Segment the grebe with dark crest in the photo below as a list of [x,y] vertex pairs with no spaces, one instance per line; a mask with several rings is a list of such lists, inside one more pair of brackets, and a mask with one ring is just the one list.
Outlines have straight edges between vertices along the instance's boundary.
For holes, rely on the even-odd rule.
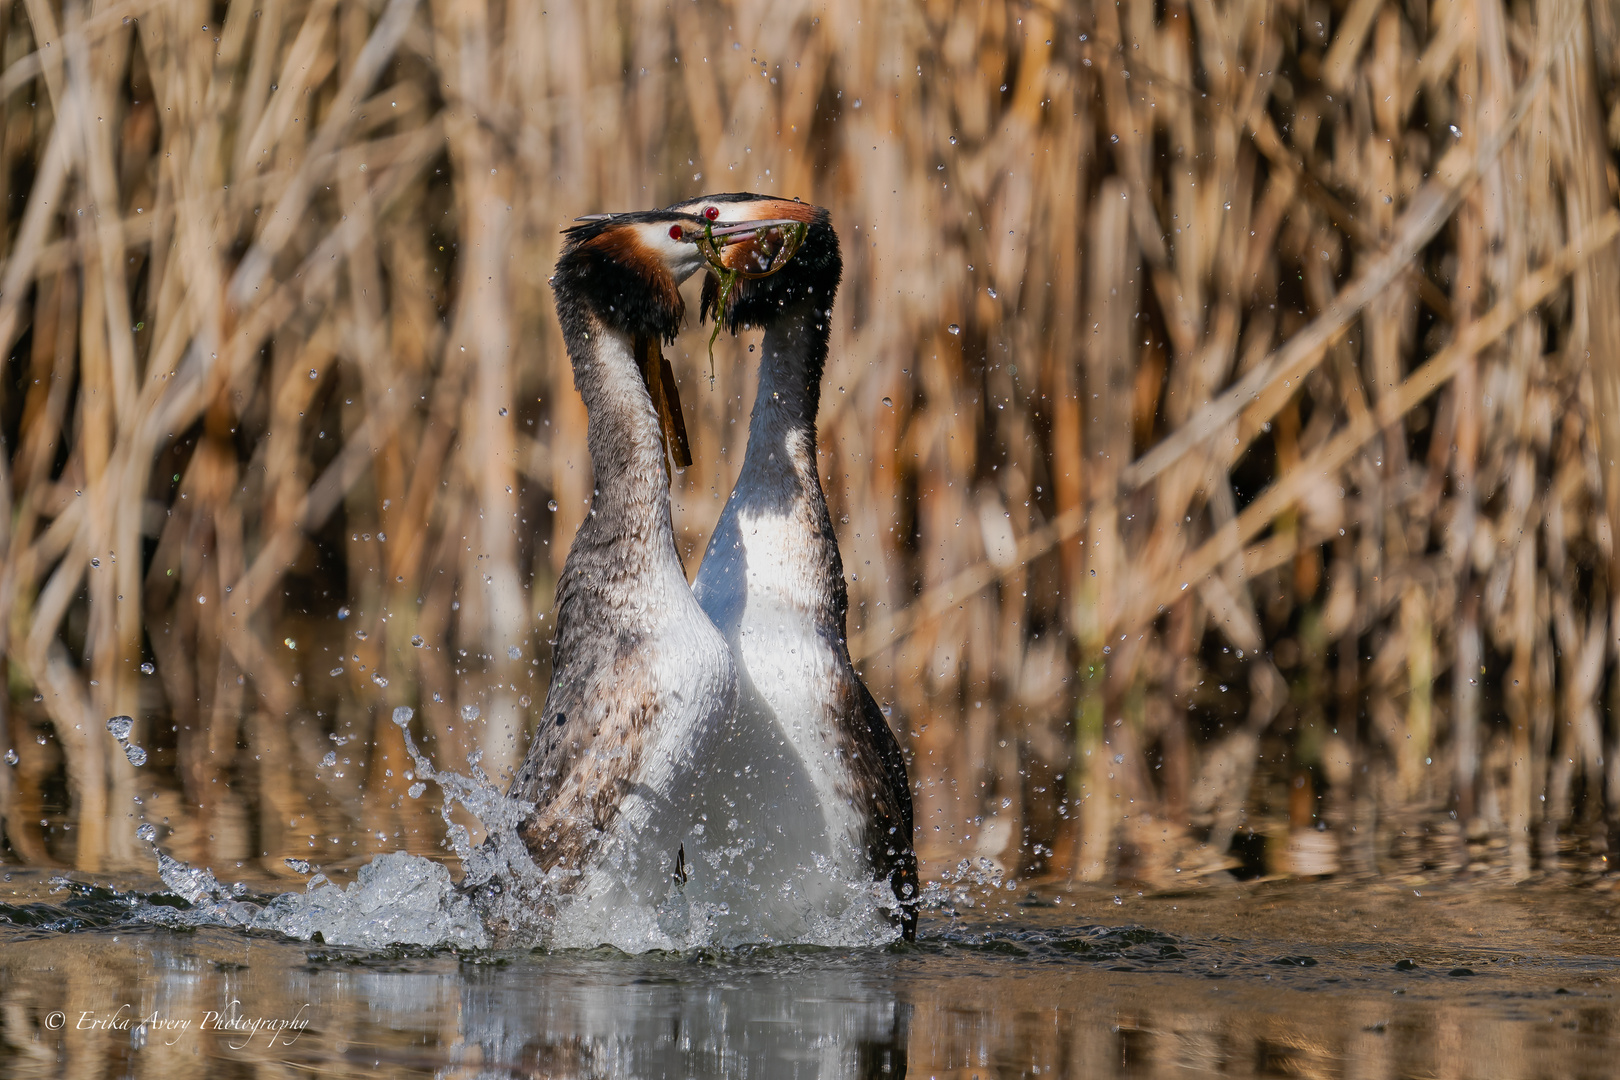
[[808,228],[792,260],[770,276],[754,276],[777,264],[770,249],[748,239],[724,250],[721,257],[732,281],[706,278],[702,305],[734,333],[744,326],[763,327],[762,356],[744,463],[705,553],[693,588],[698,602],[729,642],[739,675],[739,699],[728,758],[752,767],[743,831],[756,838],[767,874],[800,890],[799,900],[783,895],[774,924],[790,939],[801,922],[815,923],[876,895],[884,916],[913,939],[919,898],[911,797],[904,756],[883,712],[854,669],[846,646],[847,589],[837,542],[818,473],[816,420],[834,302],[843,263],[828,211],[801,202],[741,193],[710,196],[671,207],[728,229],[738,222],[763,218],[795,219]]
[[723,785],[710,765],[736,705],[736,672],[727,643],[695,601],[675,545],[665,453],[681,462],[686,438],[661,344],[674,339],[685,311],[678,285],[733,242],[749,239],[757,229],[791,222],[753,221],[717,228],[703,219],[668,211],[595,216],[568,230],[552,282],[563,336],[588,418],[587,443],[596,482],[588,515],[574,538],[556,589],[552,677],[534,738],[508,794],[534,806],[516,830],[540,880],[482,882],[479,898],[499,942],[567,945],[613,944],[631,951],[685,946],[697,923],[722,907],[705,857],[725,836],[713,823],[724,812]]

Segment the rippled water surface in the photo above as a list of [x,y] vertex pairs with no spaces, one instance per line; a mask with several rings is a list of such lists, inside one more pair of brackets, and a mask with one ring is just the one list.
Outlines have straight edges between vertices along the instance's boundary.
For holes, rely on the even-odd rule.
[[1612,1076],[1620,1057],[1618,898],[1600,889],[1486,884],[1253,884],[1171,896],[1046,889],[967,912],[926,916],[919,944],[875,950],[768,950],[720,956],[350,950],[213,927],[184,932],[129,922],[127,901],[106,888],[52,886],[49,873],[13,871],[0,889],[0,1077],[274,1077],[356,1075],[475,1077],[1159,1077],[1163,1076],[1526,1077]]

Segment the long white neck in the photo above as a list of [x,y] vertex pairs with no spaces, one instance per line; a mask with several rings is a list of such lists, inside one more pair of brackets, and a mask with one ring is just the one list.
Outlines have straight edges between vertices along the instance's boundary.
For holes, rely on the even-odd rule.
[[817,469],[815,421],[829,329],[827,313],[808,303],[786,309],[765,331],[759,379],[744,463],[699,571],[696,589],[700,602],[724,633],[733,633],[749,605],[765,601],[799,610],[820,632],[834,638],[843,638],[847,596],[837,545]]
[[816,464],[815,445],[821,374],[827,351],[826,315],[807,303],[785,310],[783,316],[768,326],[764,335],[757,393],[751,417],[748,446],[736,490],[790,491],[819,508],[818,516],[827,516]]
[[577,386],[588,414],[587,442],[595,479],[590,512],[577,533],[569,557],[569,569],[583,570],[593,591],[600,590],[613,606],[630,601],[637,577],[673,570],[685,579],[673,538],[668,474],[658,419],[640,371],[632,338],[593,319],[567,342]]

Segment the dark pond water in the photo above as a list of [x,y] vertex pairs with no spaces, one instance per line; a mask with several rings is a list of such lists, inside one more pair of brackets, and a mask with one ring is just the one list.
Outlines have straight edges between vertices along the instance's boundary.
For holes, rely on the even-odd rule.
[[0,889],[0,1078],[397,1076],[470,1077],[983,1077],[1612,1077],[1620,1067],[1618,897],[1599,888],[1412,882],[1251,884],[1171,896],[1036,888],[1035,896],[925,919],[919,944],[880,950],[780,950],[720,956],[363,952],[214,929],[180,932],[127,923],[126,907],[105,890],[52,888],[49,874],[14,870]]

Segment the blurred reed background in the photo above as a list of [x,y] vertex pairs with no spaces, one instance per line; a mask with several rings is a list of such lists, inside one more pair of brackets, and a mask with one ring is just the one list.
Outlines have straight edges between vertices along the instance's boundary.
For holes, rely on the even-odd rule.
[[[580,213],[661,205],[710,190],[776,191],[830,206],[847,256],[821,418],[824,474],[851,584],[851,648],[911,755],[922,853],[933,875],[981,857],[1011,872],[1177,884],[1223,872],[1366,873],[1413,867],[1592,872],[1620,845],[1620,590],[1611,598],[1620,510],[1619,2],[1607,0],[1217,0],[828,2],[373,0],[0,2],[0,185],[4,185],[0,404],[1,812],[8,858],[96,870],[145,864],[134,826],[150,820],[174,855],[283,873],[285,855],[334,864],[386,848],[438,851],[433,797],[415,800],[391,708],[411,704],[431,754],[503,776],[520,757],[545,683],[553,582],[592,489],[583,425],[546,284],[562,225]],[[676,478],[677,527],[693,570],[744,449],[755,337],[720,343],[714,377],[696,329],[673,350],[698,463]],[[130,714],[148,762],[134,768],[104,726]]]

